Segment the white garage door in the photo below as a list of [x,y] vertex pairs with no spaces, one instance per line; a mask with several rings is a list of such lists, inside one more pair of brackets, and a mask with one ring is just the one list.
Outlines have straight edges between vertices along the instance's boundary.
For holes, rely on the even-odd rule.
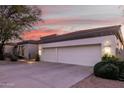
[[90,45],[88,46],[78,46],[68,47],[56,48],[52,48],[44,49],[42,57],[42,60],[50,62],[54,62],[63,63],[72,64],[83,65],[92,66],[101,60],[101,46],[99,45]]
[[56,48],[45,48],[47,49],[43,49],[42,53],[41,60],[49,62],[57,62],[57,59]]
[[101,60],[101,49],[100,45],[93,45],[89,46],[82,46],[72,47],[58,48],[58,62],[63,63],[73,64],[84,65],[92,66]]

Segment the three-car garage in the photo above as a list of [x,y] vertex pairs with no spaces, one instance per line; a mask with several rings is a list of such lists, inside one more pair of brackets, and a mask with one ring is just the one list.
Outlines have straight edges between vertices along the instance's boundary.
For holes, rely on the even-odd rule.
[[45,61],[51,62],[64,63],[70,64],[83,65],[92,66],[101,60],[101,46],[99,45],[86,45],[82,46],[72,46],[62,47],[48,48],[44,48],[42,54],[42,60]]
[[[40,57],[41,61],[48,62],[64,63],[71,64],[81,65],[88,66],[93,66],[97,63],[101,61],[103,55],[107,54],[112,55],[119,55],[121,58],[121,55],[119,54],[117,54],[117,49],[119,50],[122,48],[118,46],[120,45],[123,46],[123,39],[120,30],[120,26],[109,26],[111,27],[107,27],[92,29],[76,31],[74,32],[61,35],[53,35],[42,38],[41,41],[42,41],[40,45],[42,47],[40,51]],[[119,40],[121,43],[117,44]]]

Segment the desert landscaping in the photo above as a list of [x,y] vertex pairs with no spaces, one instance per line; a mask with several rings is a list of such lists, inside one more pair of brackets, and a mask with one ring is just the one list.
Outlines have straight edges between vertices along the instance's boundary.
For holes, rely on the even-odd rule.
[[91,75],[83,80],[72,86],[72,88],[123,88],[124,86],[124,82],[122,81],[113,80],[105,79],[98,77],[97,77],[92,74],[93,75]]

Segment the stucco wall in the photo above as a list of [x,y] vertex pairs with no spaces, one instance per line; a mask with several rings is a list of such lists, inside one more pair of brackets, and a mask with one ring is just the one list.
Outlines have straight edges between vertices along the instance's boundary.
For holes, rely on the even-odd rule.
[[101,44],[101,52],[103,56],[103,50],[105,46],[106,41],[109,41],[111,45],[112,55],[116,55],[116,48],[117,44],[116,46],[116,40],[117,40],[116,36],[112,35],[108,35],[110,36],[105,36],[92,38],[80,39],[76,40],[72,40],[59,42],[49,43],[45,44],[41,44],[42,48],[44,49],[45,48],[60,47],[72,46],[83,45],[88,45],[97,44]]
[[[20,51],[19,54],[20,56],[24,56],[25,58],[29,59],[29,55],[31,59],[32,58],[35,58],[37,53],[38,53],[38,45],[36,44],[23,44],[18,46],[18,50],[16,51]],[[22,55],[23,53],[22,52],[24,51],[24,55]],[[19,48],[20,46],[20,50]]]
[[[57,42],[52,43],[40,44],[41,50],[40,48],[41,52],[40,60],[52,62],[56,62],[65,63],[73,64],[84,65],[92,66],[101,60],[101,58],[105,53],[105,49],[109,47],[110,51],[111,49],[111,54],[113,55],[117,55],[116,49],[118,48],[117,43],[118,42],[116,36],[112,35],[108,35],[110,36],[105,36],[90,38],[74,40],[65,41]],[[120,45],[119,46],[120,48]]]
[[38,45],[36,44],[25,44],[24,47],[24,56],[27,58],[29,58],[29,54],[31,58],[35,58],[37,53],[38,53]]
[[117,46],[116,47],[116,53],[119,58],[123,60],[124,60],[124,52],[123,47],[124,47],[122,43],[121,43],[119,39],[117,39],[116,42]]

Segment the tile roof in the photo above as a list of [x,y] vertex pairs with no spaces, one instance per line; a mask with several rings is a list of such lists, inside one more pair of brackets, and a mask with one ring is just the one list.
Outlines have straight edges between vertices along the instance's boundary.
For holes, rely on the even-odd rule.
[[111,26],[98,28],[83,30],[72,32],[67,34],[59,35],[54,34],[52,35],[46,36],[41,38],[41,40],[30,40],[24,41],[17,43],[18,45],[23,44],[42,44],[55,42],[66,41],[71,40],[82,39],[87,38],[98,37],[111,35],[115,35],[122,43],[124,45],[123,37],[121,31],[120,27],[122,26],[120,25],[114,25],[116,26]]
[[120,27],[121,27],[121,25],[117,25],[115,26],[111,26],[98,28],[83,30],[77,31],[66,34],[60,35],[56,35],[44,37],[41,38],[40,43],[48,43],[57,42],[70,40],[81,39],[88,38],[97,37],[110,35],[114,35],[118,38],[119,38],[122,43],[123,43],[123,38]]

